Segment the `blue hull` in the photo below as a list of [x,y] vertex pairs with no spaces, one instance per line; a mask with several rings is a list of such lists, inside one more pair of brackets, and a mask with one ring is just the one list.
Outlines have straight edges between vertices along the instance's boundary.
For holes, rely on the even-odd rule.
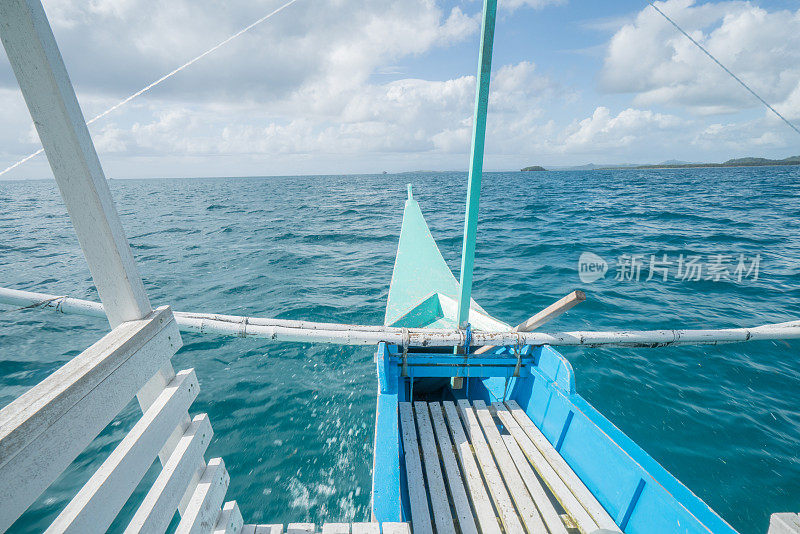
[[[517,358],[510,364],[508,349],[501,348],[480,356],[470,356],[471,367],[463,367],[464,357],[437,351],[408,353],[408,377],[401,377],[401,360],[397,347],[380,344],[376,356],[379,387],[377,403],[372,500],[373,518],[378,521],[406,521],[410,518],[398,418],[398,402],[411,400],[412,390],[414,399],[449,400],[464,398],[489,402],[515,400],[545,435],[625,533],[639,534],[680,533],[736,533],[732,527],[577,393],[571,365],[561,354],[549,347],[522,347],[519,378],[512,377]],[[462,390],[451,390],[448,386],[450,376],[465,376],[467,385]]]

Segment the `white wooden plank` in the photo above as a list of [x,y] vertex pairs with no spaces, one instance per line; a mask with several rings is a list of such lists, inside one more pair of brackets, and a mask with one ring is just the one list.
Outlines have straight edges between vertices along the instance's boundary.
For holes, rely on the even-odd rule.
[[547,528],[551,534],[569,534],[564,524],[541,483],[531,467],[513,436],[506,434],[502,437],[507,449],[532,497]]
[[474,511],[483,534],[500,534],[501,531],[479,469],[470,443],[464,431],[460,417],[453,402],[443,402],[443,408],[449,424],[449,428],[458,457],[462,471],[464,475]]
[[380,534],[380,527],[379,523],[375,522],[361,522],[357,523],[352,523],[352,534]]
[[517,442],[525,455],[553,494],[568,514],[575,520],[581,532],[590,533],[598,529],[596,523],[541,453],[523,430],[518,421],[506,407],[501,405],[496,405],[497,414],[504,425]]
[[256,534],[284,534],[283,524],[260,524],[256,526]]
[[382,524],[382,530],[383,534],[410,534],[410,528],[408,523],[398,522],[386,522]]
[[170,310],[163,307],[150,318],[119,327],[0,411],[0,480],[15,480],[14,484],[0,484],[0,531],[7,529],[16,519],[128,403],[139,389],[180,346],[180,338]]
[[[477,529],[463,481],[454,452],[453,444],[450,438],[444,418],[441,405],[437,402],[431,402],[429,407],[434,430],[439,447],[450,492],[458,523],[462,534],[477,534]],[[489,522],[497,524],[492,513]],[[490,513],[491,507],[487,497],[486,502]]]
[[193,369],[180,372],[95,473],[50,526],[46,532],[87,532],[93,530],[106,530],[110,525],[155,459],[159,451],[196,397],[199,390],[198,382]]
[[216,524],[229,483],[229,476],[224,466],[224,462],[220,457],[210,460],[194,492],[177,528],[176,533],[181,534],[196,534],[209,532]]
[[242,529],[242,534],[256,534],[256,525],[254,524],[250,524],[248,525],[244,525]]
[[322,528],[322,534],[350,534],[350,523],[325,523]]
[[203,456],[214,434],[207,415],[201,414],[194,418],[145,497],[125,531],[126,534],[132,534],[142,532],[164,532],[171,521],[182,497],[186,492],[193,478],[198,472],[202,474],[205,467]]
[[452,518],[447,492],[445,486],[437,448],[430,419],[427,403],[419,401],[414,403],[417,426],[424,460],[423,465],[425,472],[430,500],[437,532],[454,532],[455,528]]
[[223,505],[222,510],[219,515],[216,525],[214,529],[214,534],[241,534],[243,527],[243,519],[237,503],[234,501],[229,501]]
[[405,461],[407,482],[411,509],[412,523],[415,534],[432,534],[432,527],[426,489],[423,476],[416,431],[411,402],[400,402],[399,409]]
[[605,509],[544,435],[533,423],[516,401],[508,401],[506,404],[517,422],[526,434],[581,504],[587,511],[599,528],[619,532],[619,528]]
[[313,534],[315,531],[315,525],[312,523],[291,523],[287,525],[287,534]]
[[770,520],[768,534],[800,534],[800,515],[793,513],[775,513],[771,515]]
[[541,517],[508,451],[490,412],[483,401],[474,401],[474,407],[478,420],[482,427],[491,451],[517,509],[519,515],[528,532],[535,534],[547,534],[547,530]]
[[40,0],[8,0],[0,3],[0,36],[44,148],[71,219],[111,325],[116,326],[125,321],[140,319],[151,313],[150,305],[112,200],[111,194],[67,72]]
[[521,522],[495,463],[488,445],[481,430],[480,425],[468,401],[459,400],[459,410],[464,421],[474,450],[488,487],[489,493],[499,514],[500,519],[507,533],[513,533],[524,532]]

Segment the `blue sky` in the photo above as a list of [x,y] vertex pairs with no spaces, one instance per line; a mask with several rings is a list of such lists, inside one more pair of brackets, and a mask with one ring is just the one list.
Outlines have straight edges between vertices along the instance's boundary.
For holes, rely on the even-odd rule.
[[[134,177],[361,173],[418,170],[464,170],[467,165],[481,3],[474,0],[367,0],[356,3],[339,0],[300,0],[281,13],[90,128],[109,177]],[[658,162],[666,160],[719,161],[748,155],[778,157],[800,154],[800,136],[768,114],[764,108],[642,1],[501,0],[496,34],[486,162],[489,170],[514,170],[526,165],[564,166],[589,163]],[[47,0],[43,1],[86,116],[91,117],[282,4],[284,0],[231,1],[181,0],[165,3],[152,0]],[[800,123],[800,11],[796,1],[778,0],[705,2],[688,0],[666,0],[657,4],[790,119]],[[35,132],[4,55],[0,55],[0,169],[38,148]],[[46,161],[40,157],[0,177],[6,179],[49,177]]]

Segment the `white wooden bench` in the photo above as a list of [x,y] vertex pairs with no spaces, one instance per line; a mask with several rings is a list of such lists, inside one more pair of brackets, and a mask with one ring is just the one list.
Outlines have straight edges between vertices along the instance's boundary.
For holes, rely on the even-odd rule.
[[457,402],[430,402],[400,403],[399,411],[413,532],[455,532],[457,527],[462,533],[482,533],[521,532],[567,534],[572,527],[587,534],[599,531],[621,532],[606,511],[516,403],[495,403],[490,407],[478,400],[471,405],[465,399]]

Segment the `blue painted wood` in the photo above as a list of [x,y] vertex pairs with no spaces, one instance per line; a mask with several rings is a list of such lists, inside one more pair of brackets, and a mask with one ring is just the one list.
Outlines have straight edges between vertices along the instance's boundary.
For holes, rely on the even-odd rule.
[[477,223],[482,175],[487,112],[488,108],[492,53],[497,5],[497,0],[484,0],[481,37],[481,44],[478,63],[478,83],[476,93],[476,103],[473,121],[472,145],[468,184],[464,234],[460,275],[460,288],[457,320],[460,327],[465,327],[468,320],[471,296],[477,228]]
[[385,344],[381,342],[376,356],[379,388],[377,401],[374,446],[372,489],[372,506],[373,520],[381,522],[403,522],[401,502],[401,474],[400,467],[401,457],[398,415],[398,389],[400,377],[396,365],[389,364],[389,354]]
[[[469,382],[469,399],[490,402],[503,400],[504,393],[519,404],[552,444],[559,447],[561,455],[626,533],[638,534],[709,533],[735,534],[735,530],[702,501],[575,392],[574,374],[569,363],[561,354],[549,347],[525,347],[525,366],[528,376],[508,379],[504,376],[470,377]],[[399,376],[399,348],[380,344],[378,354],[380,383],[394,381],[391,391],[379,393],[379,412],[386,403],[392,412],[380,412],[376,424],[376,455],[373,482],[373,514],[380,522],[398,516],[397,504],[407,511],[403,496],[406,491],[402,475],[383,464],[401,465],[399,448],[390,444],[391,439],[399,442],[396,411],[398,395],[405,397],[404,378]],[[412,350],[409,354],[409,363],[422,359],[428,362],[445,364],[464,357],[445,353],[419,353]],[[517,360],[502,357],[502,351],[493,351],[484,355],[487,361],[505,362],[512,372]],[[422,367],[413,370],[418,378],[440,376],[433,369],[425,375]],[[463,396],[467,388],[459,390],[443,390],[454,397]],[[447,379],[437,379],[446,385]],[[381,396],[392,397],[382,401]]]

